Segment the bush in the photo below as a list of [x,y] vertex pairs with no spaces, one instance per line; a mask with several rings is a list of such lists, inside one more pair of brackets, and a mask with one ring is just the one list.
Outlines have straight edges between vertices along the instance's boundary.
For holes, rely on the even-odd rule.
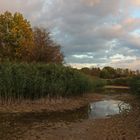
[[136,76],[138,77],[134,77],[131,81],[130,86],[133,93],[140,95],[140,76]]
[[17,63],[3,63],[1,64],[0,65],[0,95],[1,99],[9,100],[10,99],[36,99],[48,96],[50,97],[71,96],[80,95],[93,90],[93,88],[100,87],[102,86],[102,84],[94,82],[87,76],[82,73],[79,72],[79,71],[69,67],[65,67],[61,65],[49,64],[44,64],[36,63],[38,64]]
[[92,78],[91,80],[92,86],[92,88],[93,86],[92,91],[95,91],[102,90],[105,85],[107,84],[106,80],[98,78]]

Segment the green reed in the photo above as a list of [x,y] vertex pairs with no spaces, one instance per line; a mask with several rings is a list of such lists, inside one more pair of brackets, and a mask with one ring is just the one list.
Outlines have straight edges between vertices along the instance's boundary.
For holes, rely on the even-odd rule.
[[93,80],[87,76],[75,69],[69,67],[65,67],[61,65],[49,64],[34,63],[30,64],[24,63],[13,63],[7,62],[5,63],[1,63],[0,66],[0,98],[5,100],[24,99],[32,99],[32,100],[41,98],[46,97],[63,97],[81,95],[85,93],[93,91],[93,89],[95,89],[100,86],[100,87],[104,85],[103,83],[99,84],[99,80]]

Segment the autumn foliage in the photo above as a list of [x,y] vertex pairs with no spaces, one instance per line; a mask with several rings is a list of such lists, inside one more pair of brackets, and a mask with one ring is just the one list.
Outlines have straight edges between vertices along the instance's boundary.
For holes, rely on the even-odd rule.
[[33,54],[31,60],[32,61],[41,62],[54,63],[58,63],[58,64],[62,63],[63,59],[63,55],[60,51],[61,46],[57,44],[51,39],[50,34],[46,29],[42,28],[35,27],[33,30],[34,44],[35,44],[33,48],[32,47],[32,52]]
[[51,39],[50,34],[46,29],[35,27],[37,28],[32,28],[29,21],[28,21],[24,18],[22,14],[18,13],[13,14],[9,12],[5,12],[5,13],[0,15],[0,60],[3,61],[7,59],[11,61],[16,61],[35,62],[55,63],[62,63],[63,61],[63,55],[60,50],[61,47]]

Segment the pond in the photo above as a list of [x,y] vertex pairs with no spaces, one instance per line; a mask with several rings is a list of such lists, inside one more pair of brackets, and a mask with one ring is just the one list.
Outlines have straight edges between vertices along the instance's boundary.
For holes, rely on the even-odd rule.
[[131,106],[129,104],[122,101],[116,100],[105,100],[101,101],[92,103],[90,103],[88,116],[90,117],[88,118],[95,118],[93,119],[102,118],[111,117],[112,115],[121,114],[119,113],[129,112],[131,110]]

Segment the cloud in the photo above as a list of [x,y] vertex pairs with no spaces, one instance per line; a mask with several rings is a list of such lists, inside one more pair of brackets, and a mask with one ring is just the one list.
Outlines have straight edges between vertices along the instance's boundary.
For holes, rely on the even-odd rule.
[[137,11],[137,15],[140,15],[138,11],[140,4],[140,0],[123,0],[125,1],[117,0],[29,0],[15,0],[11,2],[10,0],[0,1],[0,12],[3,12],[7,10],[14,12],[17,11],[22,12],[28,20],[30,20],[33,26],[37,25],[49,28],[52,33],[52,37],[60,44],[62,45],[62,50],[65,56],[65,61],[76,66],[87,66],[91,65],[102,66],[108,65],[125,67],[127,66],[135,69],[139,67],[140,63],[139,59],[140,59],[140,17],[134,15]]
[[124,20],[122,24],[123,28],[128,32],[133,31],[139,28],[140,26],[140,18],[136,18],[130,17],[132,18],[129,17],[125,19]]
[[125,61],[129,61],[136,60],[136,56],[125,56],[121,54],[116,54],[110,57],[110,58],[112,62],[118,62]]
[[39,21],[40,15],[41,17],[41,12],[43,11],[44,3],[45,5],[45,0],[23,0],[25,1],[21,0],[15,0],[11,2],[10,0],[1,0],[0,3],[1,7],[0,5],[0,12],[2,12],[9,11],[14,13],[15,12],[22,12],[20,13],[24,14],[25,17],[29,19],[27,20],[30,20],[32,24],[37,24]]
[[131,0],[131,3],[135,5],[140,6],[140,0]]
[[140,67],[140,59],[136,59],[136,60],[127,61],[123,61],[119,62],[110,63],[110,66],[112,66],[116,68],[127,68],[135,70],[138,70]]
[[93,6],[97,4],[100,4],[101,0],[84,0],[82,1],[86,3],[84,4],[88,4],[89,6]]

